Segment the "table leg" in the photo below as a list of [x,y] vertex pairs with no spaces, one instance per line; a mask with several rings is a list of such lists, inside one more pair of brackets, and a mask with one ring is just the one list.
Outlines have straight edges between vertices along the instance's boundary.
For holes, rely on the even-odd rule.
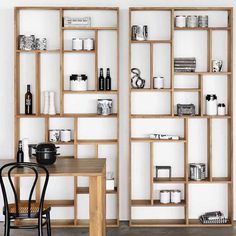
[[89,205],[90,217],[90,222],[89,235],[92,236],[105,236],[106,234],[106,204],[105,183],[105,176],[92,176],[94,177],[90,177],[89,190],[89,197],[90,201]]

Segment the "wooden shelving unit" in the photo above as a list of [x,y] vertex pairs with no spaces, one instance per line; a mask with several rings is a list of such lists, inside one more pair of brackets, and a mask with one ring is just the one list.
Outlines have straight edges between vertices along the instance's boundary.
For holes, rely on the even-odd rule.
[[[84,158],[78,154],[78,145],[93,145],[96,151],[96,157],[99,158],[99,145],[116,145],[116,158],[114,159],[116,176],[116,186],[114,191],[107,191],[107,194],[115,196],[115,208],[116,210],[114,219],[107,219],[107,227],[115,227],[119,226],[119,8],[115,7],[16,7],[15,10],[15,62],[15,136],[15,153],[17,149],[18,142],[21,137],[21,119],[42,119],[44,122],[45,136],[43,141],[48,142],[48,132],[50,128],[50,119],[70,118],[73,122],[73,139],[69,142],[57,142],[56,145],[66,146],[72,146],[74,155],[72,156],[60,156],[57,161],[60,161],[60,158]],[[59,48],[54,49],[25,51],[18,49],[18,37],[21,33],[21,20],[22,14],[36,11],[43,15],[49,12],[57,12],[59,25],[55,25],[59,32]],[[41,70],[41,54],[57,54],[60,61],[58,83],[60,87],[60,92],[55,96],[59,96],[60,104],[59,112],[55,115],[44,115],[41,110],[41,83],[42,79]],[[64,86],[65,74],[64,68],[65,64],[65,54],[94,54],[94,66],[92,66],[91,71],[94,70],[95,80],[95,88],[85,91],[75,91],[65,90]],[[115,77],[116,89],[109,91],[98,91],[99,47],[98,41],[100,32],[110,31],[115,32],[116,42],[116,68]],[[96,113],[69,113],[64,112],[64,96],[76,95],[101,95],[111,95],[116,96],[116,112],[108,116],[101,116]],[[20,86],[22,82],[20,76],[21,54],[34,54],[35,58],[35,94],[32,95],[35,102],[35,112],[31,115],[22,114],[21,104],[25,99],[20,97]],[[79,133],[78,126],[80,118],[87,119],[104,119],[109,118],[116,120],[117,131],[114,139],[83,139],[79,138]],[[85,27],[63,27],[63,18],[68,11],[72,12],[75,11],[84,14],[85,11],[92,12],[101,12],[114,14],[116,25],[107,26]],[[73,207],[74,215],[74,219],[68,219],[52,220],[53,227],[89,227],[89,221],[84,219],[80,219],[78,215],[77,208],[80,199],[78,194],[89,194],[89,188],[79,186],[77,177],[74,177],[74,195],[72,200],[46,200],[46,203],[52,205],[52,207]],[[95,50],[90,51],[75,51],[69,50],[64,46],[65,40],[65,31],[75,31],[81,32],[88,31],[94,33]],[[19,179],[16,183],[20,189]],[[105,24],[109,24],[109,20]]]
[[[227,227],[232,226],[233,218],[233,147],[232,143],[233,137],[232,131],[233,123],[233,44],[233,8],[226,7],[146,7],[131,7],[129,10],[129,74],[128,81],[130,85],[129,90],[129,144],[130,148],[129,153],[129,185],[130,227]],[[190,187],[195,186],[207,186],[208,184],[219,185],[226,185],[227,191],[227,200],[226,198],[229,223],[222,225],[202,225],[198,219],[191,219],[190,212]],[[179,56],[174,54],[177,46],[175,39],[175,32],[189,31],[189,33],[202,31],[207,33],[207,71],[185,72],[174,72],[174,57]],[[201,119],[206,121],[207,125],[207,166],[208,176],[206,180],[202,181],[193,181],[189,179],[189,146],[190,142],[189,135],[189,122],[194,122]],[[154,149],[155,144],[160,142],[170,144],[183,145],[183,176],[179,177],[165,178],[155,178],[154,169],[154,163],[155,157],[158,157],[158,150]],[[216,80],[221,75],[220,81],[225,79],[227,84],[227,94],[225,98],[227,106],[227,114],[224,116],[211,116],[205,115],[203,103],[204,101],[204,86],[203,79],[208,76],[216,76]],[[175,120],[183,123],[183,131],[184,135],[181,140],[154,140],[147,137],[137,137],[137,132],[134,132],[135,127],[132,122],[148,122],[149,119],[159,123],[160,120],[171,121]],[[212,144],[213,134],[213,127],[212,122],[224,120],[227,124],[227,157],[227,177],[215,177],[213,174],[213,148]],[[158,13],[169,14],[169,23],[165,24],[164,19],[162,19],[164,25],[169,25],[169,27],[161,28],[169,32],[169,38],[153,38],[143,41],[137,41],[131,40],[131,29],[132,25],[141,24],[148,24],[150,18],[150,14]],[[213,12],[225,12],[227,16],[227,25],[204,28],[179,28],[175,27],[175,15],[180,14],[189,15],[197,13],[206,15]],[[169,70],[170,78],[169,85],[163,89],[153,89],[154,63],[154,46],[168,44],[170,48],[170,62]],[[150,93],[150,97],[153,94],[168,94],[170,98],[166,105],[171,107],[169,114],[145,114],[144,112],[136,113],[137,105],[135,106],[136,110],[133,112],[134,101],[133,94],[140,95]],[[130,79],[132,77],[131,68],[138,67],[133,61],[134,50],[138,50],[138,44],[141,45],[147,44],[146,49],[150,55],[147,61],[147,56],[143,59],[143,63],[149,64],[145,67],[149,72],[149,77],[144,79],[151,81],[144,89],[132,89]],[[227,66],[226,71],[216,73],[212,72],[211,62],[213,58],[213,50],[212,33],[221,31],[226,32],[227,36]],[[197,93],[198,110],[196,116],[177,116],[175,110],[175,95],[183,93]],[[154,196],[154,186],[165,186],[165,184],[172,185],[179,184],[183,185],[183,198],[180,204],[161,204],[159,198]],[[133,144],[138,143],[145,145],[145,150],[149,149],[149,153],[145,158],[150,165],[145,163],[145,167],[149,169],[145,170],[145,183],[146,183],[149,174],[150,181],[149,186],[143,186],[144,182],[137,184],[133,184],[134,179],[132,169],[133,166],[137,167],[137,163],[143,154],[134,151]],[[183,207],[184,217],[180,219],[156,219],[152,214],[150,219],[146,210],[147,209],[154,209],[157,214],[159,207]],[[188,76],[196,77],[198,83],[197,87],[175,87],[175,76],[181,76],[187,80]],[[134,188],[138,189],[139,196],[144,196],[139,193],[150,186],[150,193],[148,198],[146,190],[144,194],[146,197],[138,198],[134,196]],[[139,207],[145,210],[137,216],[132,212]],[[158,30],[157,26],[150,25],[149,31]],[[141,13],[143,17],[136,17]],[[145,13],[149,18],[145,20]],[[162,99],[161,103],[166,102]],[[152,21],[158,21],[156,18]],[[132,46],[136,44],[135,49]],[[139,58],[143,58],[140,54]],[[148,128],[150,131],[150,123]],[[142,134],[144,129],[142,126]],[[141,177],[144,173],[140,173]],[[135,56],[138,57],[136,52]]]

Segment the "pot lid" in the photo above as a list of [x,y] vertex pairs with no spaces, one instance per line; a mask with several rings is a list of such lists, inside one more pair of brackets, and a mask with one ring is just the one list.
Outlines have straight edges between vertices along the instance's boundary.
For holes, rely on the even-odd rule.
[[56,144],[50,143],[39,143],[36,147],[36,151],[56,151],[57,149],[55,145]]

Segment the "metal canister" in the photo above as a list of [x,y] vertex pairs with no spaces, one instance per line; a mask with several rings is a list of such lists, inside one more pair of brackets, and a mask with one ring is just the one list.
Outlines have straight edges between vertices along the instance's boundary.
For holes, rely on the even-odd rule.
[[164,77],[160,76],[156,76],[158,77],[153,77],[153,87],[157,89],[163,89],[164,87]]
[[56,142],[60,141],[60,130],[58,129],[53,129],[49,130],[49,141],[52,142]]
[[72,50],[83,50],[83,39],[81,38],[73,38],[72,41]]
[[67,142],[71,141],[71,130],[69,129],[62,129],[60,133],[61,137],[61,141],[63,142]]
[[203,163],[191,163],[189,164],[190,168],[190,179],[193,180],[200,181],[206,179],[206,165]]
[[161,190],[160,193],[160,203],[165,204],[166,204],[170,203],[171,199],[170,190]]
[[133,25],[132,28],[132,40],[136,40],[140,41],[147,40],[148,38],[148,26],[146,25]]
[[181,191],[179,190],[171,190],[171,203],[173,203],[177,204],[181,202]]
[[186,27],[186,16],[184,15],[177,15],[175,18],[175,26],[178,27],[182,27],[180,28]]
[[113,114],[112,113],[112,99],[98,99],[97,102],[97,114],[106,116],[107,115]]
[[35,50],[35,35],[20,35],[19,38],[19,49],[21,50],[25,50],[29,51],[31,50]]
[[198,16],[194,15],[190,15],[188,16],[187,17],[187,27],[193,28],[198,27]]
[[208,15],[202,15],[198,16],[198,26],[204,28],[208,27]]
[[45,38],[37,38],[36,41],[36,50],[47,50],[47,39]]
[[94,49],[94,39],[92,38],[88,38],[84,39],[84,43],[83,41],[84,45],[84,50],[90,51]]

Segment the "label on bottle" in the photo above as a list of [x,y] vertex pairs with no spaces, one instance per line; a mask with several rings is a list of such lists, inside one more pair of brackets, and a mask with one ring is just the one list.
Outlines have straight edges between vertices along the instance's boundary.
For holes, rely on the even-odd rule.
[[25,101],[25,105],[27,106],[31,106],[31,99],[27,98]]

